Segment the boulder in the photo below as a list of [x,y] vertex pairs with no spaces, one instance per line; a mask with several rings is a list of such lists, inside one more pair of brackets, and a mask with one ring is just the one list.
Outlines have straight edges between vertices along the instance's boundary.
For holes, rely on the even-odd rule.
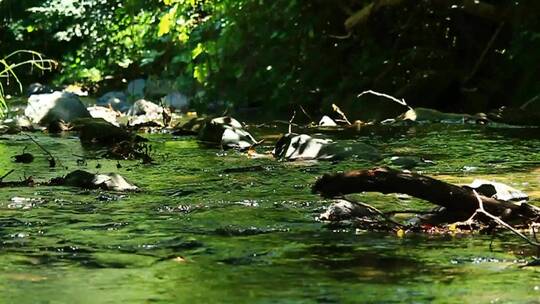
[[487,180],[479,179],[475,179],[472,183],[466,186],[475,190],[481,195],[494,198],[498,200],[507,201],[527,201],[529,198],[527,194],[521,191],[502,183]]
[[100,118],[118,127],[119,123],[117,119],[121,114],[120,112],[114,110],[109,107],[97,106],[92,106],[87,108],[90,114],[93,118]]
[[163,111],[162,107],[150,101],[143,99],[139,99],[132,105],[128,112],[128,115],[134,116],[141,115],[162,115]]
[[218,117],[220,118],[215,118],[206,122],[200,131],[198,137],[200,141],[206,144],[222,147],[224,149],[232,149],[245,150],[258,144],[259,144],[250,133],[243,129],[241,123],[231,117]]
[[51,87],[46,85],[42,85],[41,83],[33,83],[29,85],[26,91],[28,97],[35,94],[49,94],[54,92],[54,91]]
[[365,206],[349,201],[340,199],[336,199],[330,206],[328,206],[325,212],[319,215],[319,220],[324,221],[338,221],[351,220],[355,218],[362,217],[371,217],[377,215],[376,213]]
[[28,104],[25,110],[25,115],[29,118],[32,123],[43,125],[48,125],[51,123],[59,121],[70,122],[79,118],[91,117],[86,107],[76,95],[70,93],[60,92],[53,92],[55,93],[45,94],[31,95],[28,100]]
[[379,152],[373,147],[363,143],[355,142],[351,143],[335,142],[329,139],[315,138],[306,134],[287,133],[278,140],[272,153],[277,158],[281,160],[293,161],[300,160],[340,160],[348,158],[358,158],[370,160],[375,160],[380,158]]
[[167,113],[164,113],[164,109],[160,106],[152,102],[142,99],[135,102],[128,112],[128,115],[130,115],[129,122],[129,126],[161,126],[161,127],[165,125],[165,118]]

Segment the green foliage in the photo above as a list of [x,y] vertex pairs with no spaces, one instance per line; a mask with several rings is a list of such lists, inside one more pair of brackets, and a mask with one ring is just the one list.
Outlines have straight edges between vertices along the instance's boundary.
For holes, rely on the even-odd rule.
[[28,50],[19,50],[9,54],[0,60],[0,117],[2,117],[8,108],[5,98],[3,81],[11,79],[17,83],[20,91],[22,91],[23,87],[21,82],[15,71],[24,66],[30,66],[30,68],[35,68],[42,71],[51,71],[56,64],[56,62],[52,60],[43,58],[43,55],[37,52]]
[[[0,19],[9,21],[4,29],[0,25],[0,41],[9,48],[24,48],[38,49],[52,58],[62,58],[58,81],[94,83],[107,79],[128,79],[150,76],[172,80],[175,88],[190,95],[202,105],[215,100],[242,106],[262,106],[280,112],[299,104],[315,109],[334,103],[354,102],[356,95],[365,89],[375,89],[404,97],[423,106],[439,106],[446,103],[452,109],[454,100],[463,99],[463,105],[469,101],[459,94],[479,88],[485,99],[511,95],[495,89],[538,61],[538,54],[529,51],[531,45],[536,45],[540,26],[534,12],[538,4],[528,1],[523,4],[497,4],[491,1],[480,1],[515,17],[506,22],[503,30],[472,76],[471,72],[500,21],[471,14],[459,8],[437,6],[432,3],[409,0],[393,1],[400,5],[376,5],[366,22],[347,35],[343,21],[372,1],[232,0],[23,0],[0,2]],[[538,86],[533,74],[529,74],[519,96],[528,96],[527,89]],[[425,78],[429,79],[425,89],[421,87]]]

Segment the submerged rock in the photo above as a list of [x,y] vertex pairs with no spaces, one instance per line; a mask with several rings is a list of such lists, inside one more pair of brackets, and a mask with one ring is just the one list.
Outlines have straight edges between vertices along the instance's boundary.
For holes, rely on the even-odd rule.
[[110,145],[124,141],[132,141],[143,140],[140,137],[110,123],[101,118],[86,118],[84,119],[79,119],[73,122],[73,130],[78,131],[79,133],[79,137],[82,143],[90,143],[106,145]]
[[343,143],[335,142],[329,139],[314,138],[306,134],[287,133],[278,140],[272,153],[276,158],[289,161],[302,160],[339,160],[351,157],[355,157],[365,159],[378,159],[380,156],[378,150],[371,146],[363,143]]
[[62,92],[55,92],[50,94],[45,94],[31,95],[28,100],[28,104],[25,110],[25,115],[34,123],[42,125],[47,125],[56,121],[70,122],[79,118],[92,117],[79,98],[74,94]]
[[487,121],[486,117],[481,114],[472,115],[468,114],[454,113],[447,113],[438,111],[433,109],[425,108],[413,108],[415,109],[410,109],[398,117],[402,120],[406,120],[418,122],[430,122],[453,123],[474,123],[483,122]]
[[117,173],[99,174],[94,174],[86,171],[80,170],[76,170],[66,175],[63,179],[63,184],[61,181],[60,183],[67,186],[77,187],[81,188],[90,189],[98,189],[98,188],[106,190],[123,191],[135,191],[139,189],[138,187],[129,182],[123,177]]
[[0,134],[16,134],[21,132],[22,131],[30,131],[34,129],[32,124],[30,120],[25,116],[16,116],[16,117],[3,120],[0,124]]
[[350,220],[355,218],[369,216],[367,217],[377,215],[373,211],[366,207],[356,203],[350,201],[338,199],[333,202],[330,206],[328,206],[326,211],[319,215],[319,220],[324,221],[339,221]]
[[419,166],[428,166],[433,165],[436,163],[434,162],[421,157],[411,156],[394,156],[390,158],[390,163],[395,166],[398,166],[404,169],[412,169]]
[[242,124],[232,117],[219,117],[206,122],[200,131],[198,137],[201,142],[212,145],[220,146],[224,149],[234,149],[245,150],[260,143],[255,140],[251,134],[242,128]]

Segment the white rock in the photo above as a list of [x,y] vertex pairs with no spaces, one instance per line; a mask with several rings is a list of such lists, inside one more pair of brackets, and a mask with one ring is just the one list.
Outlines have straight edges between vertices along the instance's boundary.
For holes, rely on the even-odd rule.
[[98,106],[92,106],[87,108],[90,114],[93,118],[101,118],[110,123],[116,126],[119,126],[117,119],[121,114],[121,113],[112,109],[108,107]]
[[128,182],[125,178],[120,175],[116,173],[110,173],[108,174],[96,174],[94,178],[93,183],[97,186],[101,187],[105,186],[105,188],[109,190],[120,191],[133,191],[138,190],[138,187]]
[[90,117],[90,114],[79,98],[74,94],[62,92],[54,92],[50,94],[45,94],[31,95],[28,100],[28,104],[25,110],[25,115],[29,118],[32,123],[46,125],[51,122],[61,120],[65,122],[70,122],[75,119],[79,118]]
[[335,127],[338,126],[336,122],[328,116],[324,115],[319,122],[319,126],[331,127]]
[[492,197],[499,200],[506,201],[517,201],[528,200],[528,195],[521,191],[502,183],[487,180],[479,179],[475,179],[468,187],[475,189],[478,193],[488,197]]

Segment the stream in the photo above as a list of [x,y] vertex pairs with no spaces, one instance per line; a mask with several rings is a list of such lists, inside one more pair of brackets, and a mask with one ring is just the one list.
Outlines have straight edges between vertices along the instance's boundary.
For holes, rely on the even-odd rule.
[[[538,303],[540,299],[540,267],[518,267],[533,258],[535,251],[508,232],[494,236],[479,234],[454,234],[436,235],[408,233],[401,237],[393,233],[368,232],[347,228],[331,228],[315,219],[330,202],[311,193],[311,184],[324,173],[389,165],[391,156],[416,156],[431,160],[433,164],[416,167],[416,171],[453,183],[466,184],[477,178],[499,181],[528,193],[532,204],[540,205],[540,129],[496,126],[426,124],[406,127],[386,127],[353,134],[347,133],[329,135],[343,141],[370,143],[382,152],[384,158],[376,163],[354,158],[340,162],[281,162],[271,159],[250,159],[243,153],[202,148],[194,137],[177,137],[167,134],[141,134],[150,140],[155,165],[138,162],[96,159],[97,152],[83,148],[75,134],[53,135],[37,133],[30,134],[59,160],[57,168],[49,168],[46,155],[24,135],[0,135],[0,176],[12,169],[16,170],[4,180],[16,180],[31,176],[36,180],[45,181],[77,169],[95,172],[117,172],[143,189],[137,193],[121,193],[60,187],[2,188],[0,192],[0,290],[3,303],[378,303]],[[429,210],[434,206],[411,197],[368,193],[353,196],[382,210]],[[257,150],[261,153],[271,150],[274,142],[287,126],[248,129],[257,138],[266,140]],[[15,164],[12,157],[25,149],[36,157],[31,164]],[[238,172],[241,167],[252,167],[252,171]]]

